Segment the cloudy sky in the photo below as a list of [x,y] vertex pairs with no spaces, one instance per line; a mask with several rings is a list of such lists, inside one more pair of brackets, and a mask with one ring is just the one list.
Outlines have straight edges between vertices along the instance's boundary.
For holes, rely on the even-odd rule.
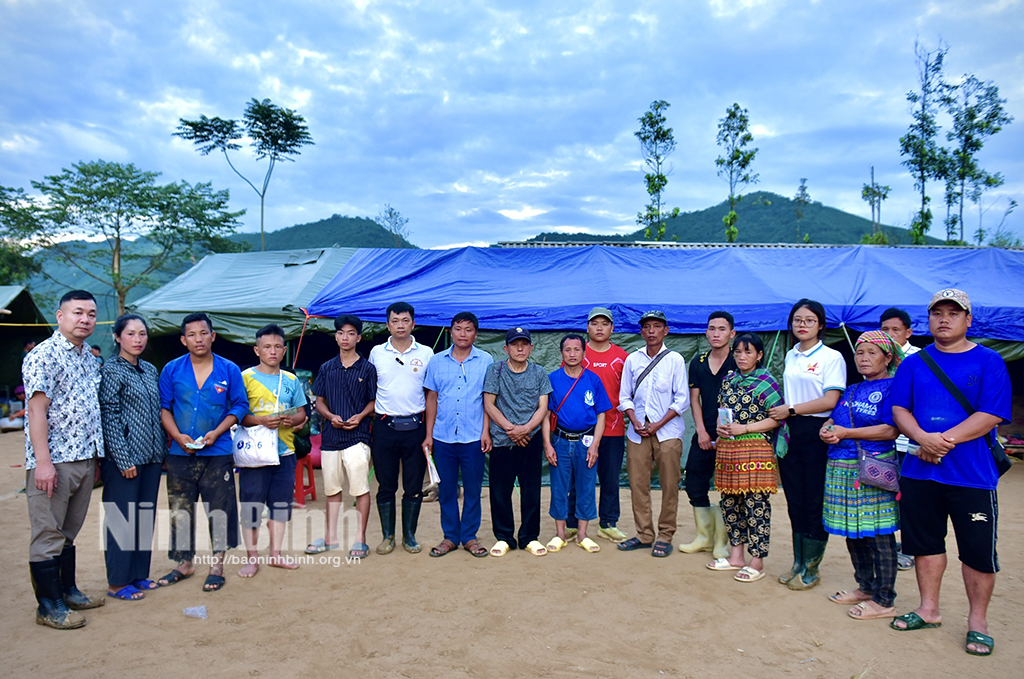
[[[997,223],[1010,197],[1024,202],[1024,45],[1020,39],[1024,10],[1021,0],[860,0],[700,0],[611,2],[295,0],[291,2],[0,0],[0,184],[21,187],[79,161],[101,158],[163,173],[163,180],[211,181],[216,188],[230,188],[234,209],[247,208],[244,230],[259,231],[259,198],[215,155],[201,157],[190,144],[171,136],[179,119],[203,115],[239,118],[249,98],[268,98],[305,116],[315,143],[293,162],[277,166],[268,195],[268,231],[332,215],[375,216],[387,202],[408,218],[412,242],[429,247],[525,238],[542,230],[631,231],[646,199],[636,128],[650,102],[664,98],[678,145],[666,194],[668,204],[692,212],[724,200],[727,187],[714,173],[716,122],[734,101],[750,110],[762,188],[791,197],[804,176],[813,199],[868,217],[860,191],[873,164],[878,182],[892,186],[884,221],[906,226],[916,205],[912,180],[900,164],[898,141],[910,122],[905,93],[915,86],[914,42],[950,45],[946,71],[951,79],[968,72],[996,83],[1017,121],[990,140],[981,157],[984,168],[1003,173],[1007,185],[986,197],[986,226]],[[266,170],[245,150],[234,155],[236,165],[256,181]],[[1006,222],[1024,236],[1023,208]],[[977,227],[977,210],[972,210],[967,230]]]

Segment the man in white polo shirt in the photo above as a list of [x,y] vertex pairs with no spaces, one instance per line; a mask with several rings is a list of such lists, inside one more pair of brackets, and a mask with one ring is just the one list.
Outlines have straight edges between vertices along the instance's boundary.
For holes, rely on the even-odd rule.
[[403,547],[411,554],[422,551],[415,537],[422,500],[422,483],[426,469],[426,459],[421,448],[425,435],[424,411],[425,399],[423,384],[426,368],[433,355],[431,348],[419,344],[413,337],[415,312],[412,306],[404,302],[397,302],[387,307],[387,326],[391,336],[385,344],[373,347],[368,358],[377,371],[377,391],[375,405],[375,421],[372,434],[372,458],[378,481],[377,503],[384,539],[375,551],[381,555],[392,553],[395,546],[395,506],[400,467],[404,492],[402,502]]

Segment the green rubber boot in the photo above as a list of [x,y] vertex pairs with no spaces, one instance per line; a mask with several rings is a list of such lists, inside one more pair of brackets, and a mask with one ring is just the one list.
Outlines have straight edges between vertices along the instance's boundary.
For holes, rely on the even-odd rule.
[[728,558],[732,553],[728,530],[724,521],[724,517],[720,508],[716,508],[715,517],[714,548],[712,553],[715,558]]
[[792,590],[809,590],[819,584],[820,580],[818,572],[827,544],[827,540],[816,540],[803,535],[802,553],[804,562],[804,572],[791,580],[787,586]]
[[781,584],[788,585],[791,581],[799,576],[804,571],[803,552],[803,535],[799,533],[793,532],[793,541],[794,563],[790,571],[783,575],[779,576],[778,580]]
[[719,507],[698,507],[694,506],[693,511],[697,534],[692,542],[679,545],[679,550],[684,553],[711,552],[715,545],[715,514],[722,515]]
[[384,555],[389,554],[395,549],[395,505],[392,501],[391,503],[378,503],[377,505],[382,527],[383,539],[381,543],[377,546],[375,551],[379,555]]

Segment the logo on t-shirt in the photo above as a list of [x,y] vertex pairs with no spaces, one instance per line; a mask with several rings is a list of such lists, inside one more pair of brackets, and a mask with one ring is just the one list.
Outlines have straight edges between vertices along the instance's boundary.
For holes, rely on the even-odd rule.
[[806,369],[806,372],[811,373],[817,373],[819,365],[819,363],[813,363],[808,365]]
[[871,393],[868,397],[870,403],[876,404],[882,401],[883,397],[882,393],[880,391],[876,391]]
[[220,394],[225,392],[227,388],[227,382],[223,382],[220,384],[215,384],[214,387],[216,393]]
[[974,386],[979,382],[980,378],[978,375],[973,374],[969,374],[967,378],[967,386]]
[[595,405],[594,396],[594,392],[591,390],[587,390],[585,393],[585,405],[592,407]]

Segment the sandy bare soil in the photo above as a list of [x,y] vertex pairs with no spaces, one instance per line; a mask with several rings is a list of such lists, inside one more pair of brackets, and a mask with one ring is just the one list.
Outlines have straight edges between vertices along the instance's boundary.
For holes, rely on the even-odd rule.
[[[437,504],[424,505],[419,536],[426,550],[417,556],[398,550],[385,558],[374,554],[359,564],[313,563],[291,572],[264,566],[255,579],[243,581],[232,566],[223,591],[202,593],[202,575],[151,593],[140,603],[109,600],[105,607],[88,612],[85,629],[63,632],[37,626],[27,563],[28,524],[24,496],[17,492],[24,482],[22,433],[0,435],[0,583],[3,676],[88,678],[126,675],[144,677],[351,677],[511,677],[515,676],[674,677],[879,677],[1020,676],[1024,655],[1013,620],[1024,614],[1024,587],[1021,566],[1024,549],[1024,465],[1016,465],[1000,484],[1000,556],[1003,567],[990,610],[990,630],[997,643],[991,658],[972,658],[963,651],[968,606],[954,555],[943,590],[945,625],[940,629],[901,633],[890,631],[886,621],[853,621],[825,596],[838,589],[853,589],[852,568],[843,542],[833,538],[822,567],[823,585],[807,592],[791,592],[770,577],[748,585],[705,569],[706,554],[655,559],[644,553],[621,553],[601,539],[602,551],[592,556],[575,547],[540,558],[516,551],[503,558],[475,559],[461,549],[441,559],[428,558],[426,548],[441,540]],[[100,542],[98,489],[79,541],[79,586],[102,594],[106,581]],[[773,576],[787,569],[791,546],[783,496],[774,501],[775,530],[767,570]],[[897,608],[903,613],[917,606],[917,586],[911,572],[899,576]],[[688,506],[681,513],[676,543],[689,540],[693,532]],[[153,577],[166,573],[173,564],[160,551],[154,555]],[[623,531],[632,529],[628,490],[622,490]],[[208,620],[185,618],[183,608],[206,604]],[[312,526],[324,504],[323,496],[307,505]],[[308,538],[295,523],[294,553],[298,554]],[[371,547],[380,540],[376,515],[370,519]],[[483,543],[492,544],[485,499]],[[541,533],[545,540],[553,534],[553,522],[545,515]]]

